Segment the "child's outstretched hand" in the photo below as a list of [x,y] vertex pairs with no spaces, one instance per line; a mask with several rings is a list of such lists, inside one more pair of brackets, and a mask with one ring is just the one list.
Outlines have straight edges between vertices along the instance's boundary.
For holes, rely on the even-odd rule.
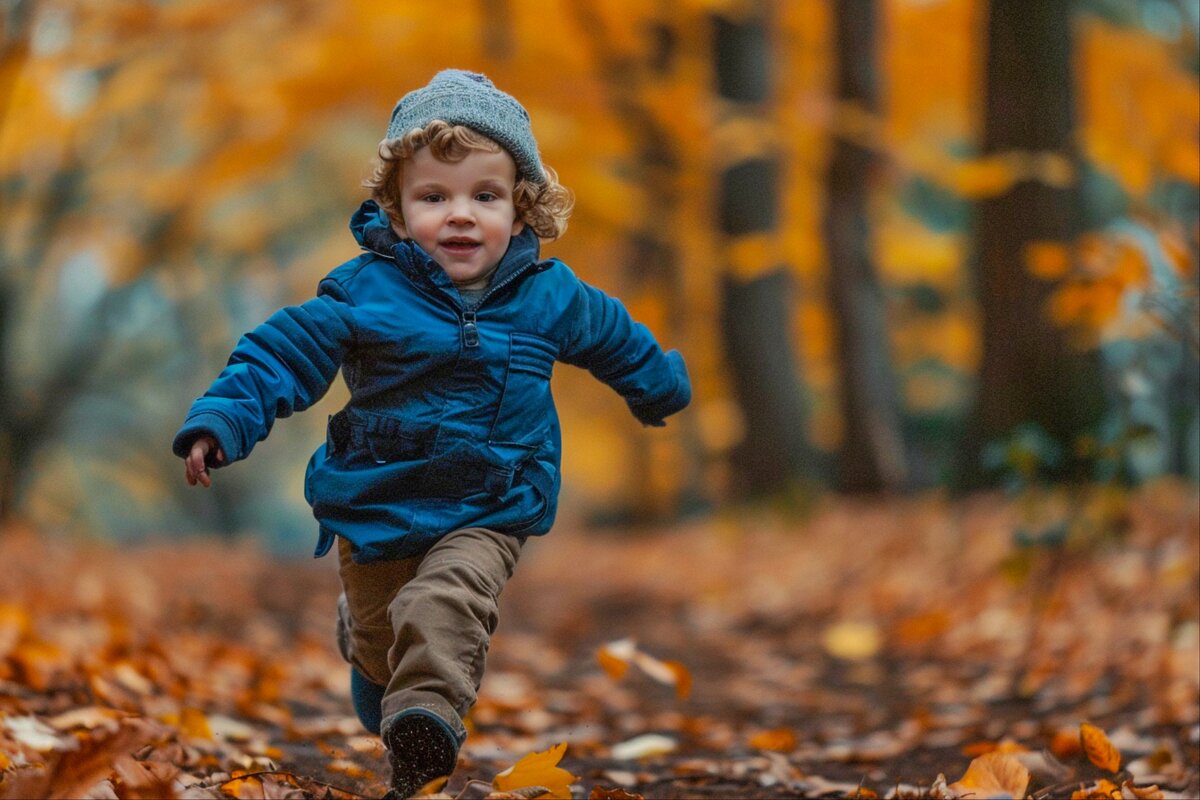
[[211,480],[206,464],[206,460],[209,453],[215,450],[215,462],[220,463],[225,462],[225,454],[214,437],[205,434],[196,440],[185,460],[186,478],[188,485],[194,486],[198,483],[207,488],[211,487]]

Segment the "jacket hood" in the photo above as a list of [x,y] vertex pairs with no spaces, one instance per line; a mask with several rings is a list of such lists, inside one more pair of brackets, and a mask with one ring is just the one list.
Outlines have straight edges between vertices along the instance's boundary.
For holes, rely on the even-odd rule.
[[[394,261],[405,272],[413,277],[422,277],[440,287],[454,289],[454,284],[434,259],[413,240],[401,238],[394,230],[387,215],[374,200],[366,200],[351,217],[350,228],[355,239],[363,249]],[[491,285],[495,286],[539,260],[540,241],[527,224],[520,233],[512,237],[508,249],[491,277]]]

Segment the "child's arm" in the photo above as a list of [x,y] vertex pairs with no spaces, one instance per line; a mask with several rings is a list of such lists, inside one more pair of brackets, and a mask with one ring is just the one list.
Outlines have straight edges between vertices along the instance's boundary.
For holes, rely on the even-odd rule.
[[343,288],[331,279],[321,282],[317,297],[301,305],[282,309],[240,339],[226,366],[204,395],[195,401],[173,443],[173,452],[186,460],[186,476],[190,485],[210,485],[207,469],[226,465],[246,457],[256,443],[267,436],[275,420],[306,409],[324,395],[335,377],[352,338],[352,309]]
[[572,336],[560,357],[564,362],[584,367],[623,396],[635,417],[645,425],[662,426],[666,417],[683,409],[691,400],[691,386],[682,356],[675,349],[664,353],[648,328],[632,319],[621,302],[580,281],[571,309],[575,322]]

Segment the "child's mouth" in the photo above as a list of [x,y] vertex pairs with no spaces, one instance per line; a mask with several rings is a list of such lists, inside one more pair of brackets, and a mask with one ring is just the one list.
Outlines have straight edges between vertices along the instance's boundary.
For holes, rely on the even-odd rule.
[[459,254],[472,252],[480,246],[478,242],[467,240],[446,240],[441,243],[441,247],[445,250],[452,253],[459,253]]

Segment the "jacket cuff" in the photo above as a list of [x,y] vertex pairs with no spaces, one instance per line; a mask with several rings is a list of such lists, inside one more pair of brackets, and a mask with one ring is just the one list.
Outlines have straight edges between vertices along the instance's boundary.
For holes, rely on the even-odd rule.
[[217,440],[219,446],[225,455],[225,460],[217,463],[215,451],[210,453],[205,464],[212,469],[227,465],[239,459],[241,455],[230,445],[237,440],[235,432],[225,416],[217,412],[207,411],[190,415],[173,440],[172,449],[175,455],[185,459],[197,439],[204,435],[210,435]]
[[665,426],[665,418],[685,408],[691,401],[691,387],[684,360],[678,351],[672,350],[666,354],[675,382],[674,390],[662,398],[651,402],[630,406],[632,413],[644,425],[656,427]]

